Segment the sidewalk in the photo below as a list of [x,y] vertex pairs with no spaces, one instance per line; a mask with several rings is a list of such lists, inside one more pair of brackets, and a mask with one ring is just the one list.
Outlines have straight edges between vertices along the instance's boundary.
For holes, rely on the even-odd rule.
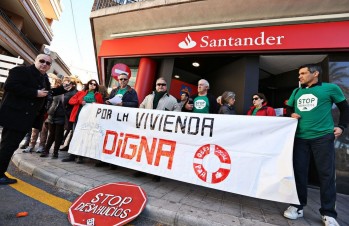
[[[94,166],[95,160],[85,159],[84,164],[78,164],[74,162],[63,162],[60,160],[69,154],[65,152],[59,152],[59,159],[52,160],[51,157],[45,158],[40,158],[38,153],[23,153],[20,148],[13,156],[12,161],[20,170],[60,188],[68,190],[79,195],[91,188],[103,184],[113,182],[130,182],[141,186],[147,194],[148,198],[148,202],[145,209],[141,215],[148,218],[167,224],[174,225],[220,226],[225,225],[233,226],[238,225],[305,225],[323,225],[318,210],[320,208],[319,199],[319,191],[315,189],[308,189],[309,194],[308,203],[304,210],[304,218],[292,221],[287,219],[282,216],[283,211],[287,208],[288,204],[269,201],[243,196],[194,185],[169,179],[164,178],[158,183],[152,181],[152,176],[148,176],[140,178],[136,178],[132,176],[135,171],[125,168],[119,167],[113,171],[108,167],[104,167],[98,168]],[[349,196],[338,194],[337,199],[338,222],[342,226],[349,225]]]

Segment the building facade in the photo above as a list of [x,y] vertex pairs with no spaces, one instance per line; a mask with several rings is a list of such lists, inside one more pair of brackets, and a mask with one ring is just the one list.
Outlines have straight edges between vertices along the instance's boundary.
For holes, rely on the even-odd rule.
[[55,53],[48,52],[48,47],[52,41],[53,35],[51,27],[53,20],[59,20],[62,10],[60,0],[53,0],[49,1],[45,0],[2,0],[0,3],[0,54],[6,56],[19,58],[24,60],[24,64],[28,65],[33,63],[36,56],[40,53],[44,53],[51,54],[54,62],[49,72],[55,73],[59,73],[63,75],[69,75],[71,74],[69,69],[58,55]]
[[[198,80],[205,77],[210,83],[210,91],[218,97],[226,90],[233,90],[237,94],[236,109],[239,114],[245,114],[251,103],[251,95],[257,91],[265,93],[271,106],[281,109],[294,88],[298,87],[298,66],[308,63],[320,63],[324,70],[322,81],[337,83],[349,99],[349,0],[306,0],[301,2],[272,0],[255,1],[251,0],[170,0],[156,0],[140,1],[121,5],[112,0],[96,0],[90,18],[96,56],[101,83],[112,87],[115,83],[113,76],[115,64],[123,63],[130,67],[132,81],[141,101],[153,89],[156,78],[160,76],[167,78],[171,94],[178,97],[183,90],[194,92]],[[336,141],[338,192],[349,193],[349,136],[347,130],[344,135]],[[316,176],[312,174],[314,182],[316,185]],[[339,112],[334,108],[334,117]]]

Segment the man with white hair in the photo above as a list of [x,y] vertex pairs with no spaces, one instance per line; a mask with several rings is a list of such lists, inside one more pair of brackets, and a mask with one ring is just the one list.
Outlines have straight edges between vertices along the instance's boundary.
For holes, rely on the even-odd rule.
[[14,68],[9,71],[9,75],[4,85],[4,90],[5,90],[0,107],[0,125],[3,126],[1,143],[0,144],[0,185],[12,184],[17,182],[17,179],[8,178],[5,174],[12,156],[27,132],[32,128],[41,129],[44,117],[45,109],[45,105],[49,91],[53,96],[58,95],[66,92],[62,86],[53,89],[52,90],[46,72],[50,69],[52,62],[50,55],[40,54],[36,58],[34,64],[30,66],[19,66]]
[[218,111],[218,105],[216,99],[212,94],[208,92],[209,88],[209,84],[207,80],[203,79],[202,79],[198,81],[198,93],[190,98],[193,100],[188,102],[185,106],[185,111],[188,111],[196,113],[217,113]]

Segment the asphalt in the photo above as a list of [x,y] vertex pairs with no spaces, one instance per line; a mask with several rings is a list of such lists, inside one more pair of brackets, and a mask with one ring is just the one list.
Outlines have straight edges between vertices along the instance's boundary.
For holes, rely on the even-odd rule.
[[[60,151],[59,155],[59,159],[44,158],[40,158],[38,153],[22,153],[22,149],[18,149],[13,156],[12,161],[20,170],[25,172],[32,176],[63,189],[68,190],[79,195],[96,186],[113,182],[127,182],[139,185],[145,190],[148,200],[145,210],[140,214],[144,217],[158,221],[170,225],[178,225],[217,226],[227,225],[231,226],[240,225],[288,225],[293,226],[304,225],[323,225],[318,210],[320,208],[319,189],[308,188],[308,204],[304,210],[304,217],[296,220],[289,220],[283,217],[282,213],[288,206],[288,204],[253,198],[203,187],[190,184],[165,178],[162,178],[160,182],[154,182],[151,175],[136,178],[133,175],[135,171],[130,169],[119,167],[112,169],[109,167],[95,167],[95,160],[89,159],[85,159],[83,164],[78,164],[74,162],[61,162],[63,158],[67,157],[68,153]],[[337,199],[337,208],[338,216],[337,220],[341,226],[349,225],[349,195],[338,194]]]

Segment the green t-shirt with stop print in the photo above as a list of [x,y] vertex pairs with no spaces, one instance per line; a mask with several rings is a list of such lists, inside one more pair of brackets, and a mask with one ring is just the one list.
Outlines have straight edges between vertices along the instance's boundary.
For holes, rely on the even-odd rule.
[[346,99],[341,89],[335,84],[329,83],[319,83],[318,85],[307,88],[298,88],[294,90],[287,103],[288,106],[294,107],[296,113],[302,117],[298,120],[298,124],[296,132],[296,137],[306,139],[310,139],[320,137],[333,132],[334,124],[332,114],[332,107],[334,103],[338,103]]
[[194,100],[194,105],[193,112],[198,113],[209,113],[209,100],[207,96],[197,96]]

